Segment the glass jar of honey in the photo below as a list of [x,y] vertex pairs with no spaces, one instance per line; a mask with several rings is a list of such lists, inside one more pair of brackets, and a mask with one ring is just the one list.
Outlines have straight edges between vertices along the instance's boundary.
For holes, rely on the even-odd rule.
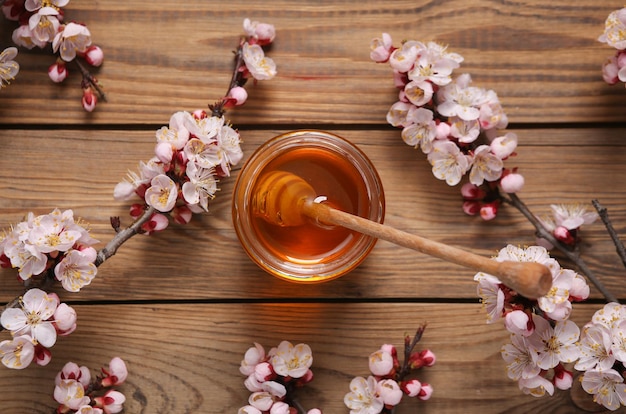
[[321,224],[311,219],[298,226],[282,226],[269,222],[255,212],[253,200],[268,173],[282,171],[293,174],[306,181],[317,193],[316,202],[324,202],[337,209],[381,223],[384,219],[385,201],[381,180],[371,162],[361,150],[345,139],[327,132],[314,130],[303,130],[286,133],[271,139],[262,145],[252,154],[239,173],[233,194],[232,215],[235,230],[244,250],[255,263],[270,274],[289,281],[310,283],[330,280],[346,274],[358,266],[367,256],[378,239],[340,227]]

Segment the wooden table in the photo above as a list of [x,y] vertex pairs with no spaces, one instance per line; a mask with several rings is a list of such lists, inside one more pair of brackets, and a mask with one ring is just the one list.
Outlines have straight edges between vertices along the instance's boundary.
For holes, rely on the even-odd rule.
[[[623,3],[592,0],[503,2],[486,0],[416,1],[294,1],[252,2],[108,0],[100,2],[72,1],[66,9],[68,19],[85,22],[107,57],[97,75],[107,89],[109,101],[87,115],[80,106],[79,74],[74,72],[62,87],[51,83],[45,73],[53,58],[37,51],[20,51],[21,70],[15,81],[0,93],[0,228],[19,222],[28,210],[43,215],[54,208],[71,209],[89,224],[94,236],[105,243],[113,236],[108,217],[119,216],[128,225],[128,204],[113,200],[112,189],[138,161],[152,157],[155,130],[168,123],[171,113],[205,107],[223,95],[230,75],[233,54],[244,17],[275,24],[278,36],[269,54],[279,66],[276,79],[249,86],[249,102],[226,115],[240,131],[246,156],[266,140],[282,132],[306,128],[325,129],[353,141],[373,160],[383,180],[387,202],[387,224],[488,256],[506,245],[534,245],[534,228],[516,211],[506,206],[492,223],[461,213],[459,191],[434,178],[423,155],[402,142],[399,130],[386,125],[385,114],[396,98],[389,67],[369,61],[369,40],[387,31],[396,39],[437,40],[465,57],[460,72],[471,73],[475,85],[497,91],[520,143],[514,163],[527,179],[520,196],[538,216],[547,214],[551,203],[602,201],[619,231],[626,235],[626,123],[626,89],[603,83],[600,66],[614,50],[596,41],[608,14]],[[121,390],[127,395],[127,413],[234,413],[249,397],[237,368],[246,350],[256,341],[268,348],[284,340],[309,343],[313,350],[315,381],[299,391],[300,402],[330,414],[348,412],[342,401],[352,377],[368,375],[367,357],[385,342],[401,347],[403,335],[428,322],[420,347],[433,349],[439,360],[419,377],[436,388],[431,401],[405,400],[396,413],[577,413],[567,391],[550,398],[525,397],[507,377],[499,349],[509,338],[501,324],[488,325],[477,296],[474,272],[380,241],[366,261],[353,273],[326,284],[306,286],[283,282],[264,273],[250,261],[238,243],[231,220],[231,195],[237,172],[220,182],[220,191],[207,214],[148,237],[134,237],[100,268],[95,281],[76,295],[56,290],[79,311],[79,330],[54,345],[52,362],[46,367],[31,367],[22,371],[0,370],[0,405],[2,413],[49,413],[56,406],[51,397],[54,376],[68,359],[95,369],[118,355],[127,361],[131,376]],[[584,257],[616,297],[625,298],[624,269],[601,222],[584,228]],[[603,297],[593,288],[590,303],[574,305],[573,320],[582,325],[603,304]],[[22,292],[12,269],[2,269],[0,301],[7,302]],[[0,31],[3,46],[8,46],[12,25],[4,20]],[[572,265],[556,254],[564,268]]]

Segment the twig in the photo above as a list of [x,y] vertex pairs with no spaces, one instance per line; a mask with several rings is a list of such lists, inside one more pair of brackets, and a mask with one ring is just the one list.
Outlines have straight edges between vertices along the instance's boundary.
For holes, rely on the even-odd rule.
[[242,86],[246,83],[247,79],[242,77],[241,67],[244,65],[243,52],[243,46],[246,41],[246,37],[242,37],[238,47],[235,52],[235,62],[230,82],[224,98],[216,103],[208,106],[211,110],[211,115],[217,117],[222,117],[225,111],[224,106],[226,102],[226,98],[229,94],[230,90],[237,86]]
[[597,211],[599,216],[603,222],[616,248],[617,253],[622,261],[625,267],[626,265],[626,250],[618,235],[613,226],[609,218],[607,209],[601,205],[597,199],[593,199],[592,203],[594,207]]
[[116,234],[103,249],[98,252],[94,265],[99,266],[105,261],[116,253],[117,249],[125,242],[133,236],[139,233],[141,226],[149,220],[155,212],[154,207],[148,207],[143,214],[128,227],[117,232]]
[[549,242],[570,259],[588,279],[603,295],[607,302],[618,302],[617,298],[612,294],[608,290],[600,280],[595,275],[576,251],[572,251],[555,238],[552,233],[548,231],[542,223],[533,215],[525,204],[519,198],[515,193],[508,193],[509,198],[504,200],[520,211],[536,229],[536,235],[541,238],[545,239]]
[[104,91],[100,84],[97,80],[86,68],[78,59],[74,59],[82,75],[83,79],[83,89],[87,85],[93,87],[101,99],[105,102],[107,101],[105,92]]

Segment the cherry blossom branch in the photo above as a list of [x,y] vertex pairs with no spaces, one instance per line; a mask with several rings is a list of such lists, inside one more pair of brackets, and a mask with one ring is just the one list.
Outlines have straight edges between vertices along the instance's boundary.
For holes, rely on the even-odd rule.
[[103,88],[99,82],[87,69],[83,63],[79,60],[75,59],[76,64],[80,71],[83,77],[82,84],[83,89],[89,88],[93,88],[97,93],[100,98],[105,102],[107,102],[106,95]]
[[601,219],[605,225],[607,231],[612,239],[614,244],[616,248],[617,253],[622,261],[625,267],[626,265],[626,249],[620,239],[611,222],[609,218],[607,209],[601,205],[597,199],[593,199],[592,203],[598,214]]
[[585,275],[589,280],[603,295],[607,302],[618,302],[617,298],[613,295],[595,275],[595,274],[581,257],[578,251],[569,248],[553,236],[529,209],[523,201],[515,193],[507,193],[508,198],[503,197],[503,199],[523,214],[529,222],[533,225],[536,230],[536,235],[541,238],[545,239],[553,245],[577,266]]

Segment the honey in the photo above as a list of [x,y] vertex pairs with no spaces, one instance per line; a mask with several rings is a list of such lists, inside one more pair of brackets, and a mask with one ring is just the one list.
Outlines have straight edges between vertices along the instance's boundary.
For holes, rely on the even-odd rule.
[[[256,193],[264,180],[264,176],[273,171],[284,171],[294,174],[308,182],[316,191],[318,200],[322,200],[334,208],[357,215],[364,215],[369,205],[368,191],[358,170],[344,156],[318,148],[304,146],[288,151],[268,163],[252,188],[252,194]],[[346,250],[354,247],[356,236],[353,231],[344,228],[320,224],[311,219],[305,220],[305,224],[298,226],[281,226],[271,223],[259,216],[255,216],[252,221],[253,230],[258,240],[264,247],[282,260],[305,264],[330,262]]]
[[[258,199],[261,189],[270,187],[266,179],[271,172],[281,171],[304,180],[314,191],[317,202],[328,203],[331,207],[381,223],[384,217],[384,195],[379,176],[370,161],[361,150],[343,138],[323,131],[306,130],[283,134],[268,141],[255,151],[239,173],[233,194],[233,222],[235,230],[244,250],[257,265],[272,275],[291,281],[302,282],[319,282],[333,279],[347,273],[356,267],[364,260],[376,243],[376,239],[341,227],[321,224],[308,217],[298,221],[298,225],[282,225],[280,220],[269,220],[260,212]],[[285,210],[281,203],[277,218]]]

